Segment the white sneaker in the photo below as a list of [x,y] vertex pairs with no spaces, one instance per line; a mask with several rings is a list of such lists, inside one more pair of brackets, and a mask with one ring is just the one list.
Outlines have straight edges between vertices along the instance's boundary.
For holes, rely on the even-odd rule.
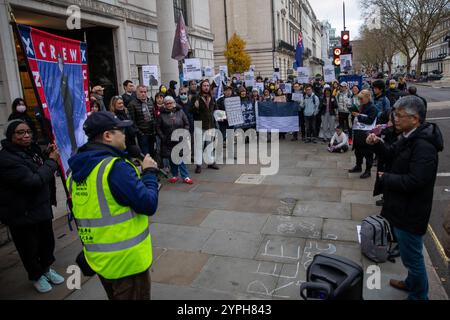
[[54,270],[50,268],[48,272],[43,275],[53,284],[57,285],[61,284],[66,280]]
[[52,287],[45,276],[42,276],[38,279],[40,280],[35,281],[33,284],[36,290],[41,293],[46,293],[51,291],[52,289]]

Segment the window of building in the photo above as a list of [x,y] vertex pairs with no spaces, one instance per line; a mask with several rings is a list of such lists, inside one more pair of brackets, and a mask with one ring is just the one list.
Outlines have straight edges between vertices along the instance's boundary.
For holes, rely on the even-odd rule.
[[186,0],[173,0],[174,8],[175,22],[178,23],[178,19],[180,15],[181,14],[182,14],[185,21],[185,24],[188,25],[187,12],[187,7]]

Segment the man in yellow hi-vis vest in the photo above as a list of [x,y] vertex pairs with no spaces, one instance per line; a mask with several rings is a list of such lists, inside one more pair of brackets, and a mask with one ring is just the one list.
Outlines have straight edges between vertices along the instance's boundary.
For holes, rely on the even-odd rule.
[[158,200],[157,164],[148,154],[142,163],[142,173],[127,159],[124,129],[132,126],[132,121],[121,121],[110,112],[98,112],[89,116],[84,125],[84,130],[89,139],[88,143],[79,149],[76,155],[69,160],[71,172],[66,184],[72,196],[73,211],[87,264],[98,274],[109,299],[114,300],[139,300],[150,299],[150,276],[149,269],[152,263],[152,249],[148,218],[156,212]]

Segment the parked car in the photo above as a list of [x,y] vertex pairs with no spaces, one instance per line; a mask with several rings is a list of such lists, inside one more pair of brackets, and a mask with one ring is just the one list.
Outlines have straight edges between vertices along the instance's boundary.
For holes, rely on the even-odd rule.
[[436,70],[431,72],[427,75],[427,80],[430,81],[441,80],[443,77],[442,73]]

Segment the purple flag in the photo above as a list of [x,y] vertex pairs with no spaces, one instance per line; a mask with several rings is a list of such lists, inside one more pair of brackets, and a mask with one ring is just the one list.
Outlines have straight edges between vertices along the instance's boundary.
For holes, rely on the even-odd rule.
[[184,16],[180,14],[175,35],[172,53],[172,58],[179,61],[185,58],[188,54],[189,47],[188,43],[188,39],[185,22],[183,17]]

